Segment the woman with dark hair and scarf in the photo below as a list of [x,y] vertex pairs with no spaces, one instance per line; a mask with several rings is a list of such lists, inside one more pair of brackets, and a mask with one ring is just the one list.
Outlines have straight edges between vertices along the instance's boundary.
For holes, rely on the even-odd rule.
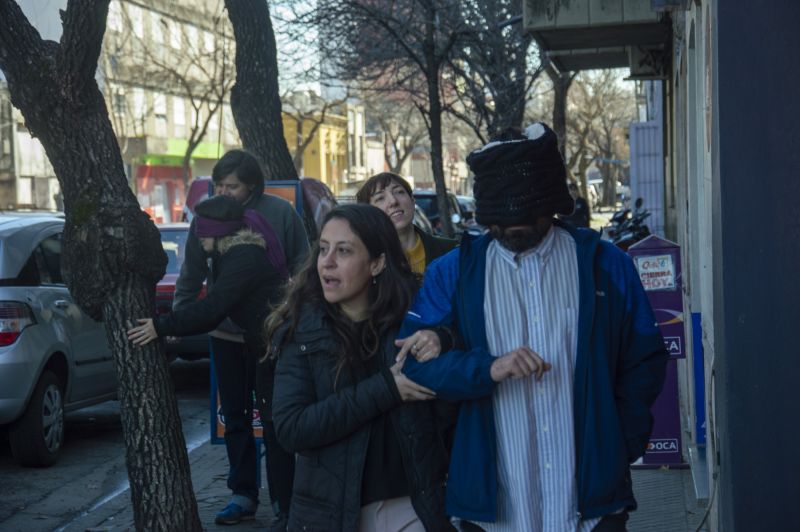
[[310,259],[293,284],[284,303],[267,320],[270,355],[277,358],[273,397],[273,416],[280,444],[298,454],[288,530],[447,530],[452,528],[444,513],[444,489],[447,454],[439,434],[430,391],[405,378],[397,361],[393,339],[418,285],[389,218],[376,207],[355,204],[338,207],[328,214]]
[[[228,457],[227,484],[232,493],[228,503],[215,517],[215,523],[229,525],[253,519],[259,503],[257,448],[252,425],[252,376],[255,371],[255,358],[263,353],[251,354],[245,350],[242,330],[229,320],[225,320],[210,334],[214,369],[219,391],[221,411],[225,418],[225,445]],[[214,166],[211,176],[215,195],[227,196],[261,215],[271,227],[278,240],[277,245],[270,248],[276,253],[281,249],[289,271],[293,274],[306,259],[308,252],[308,241],[302,220],[289,202],[264,192],[265,177],[258,159],[252,154],[244,150],[235,149],[224,154]],[[206,279],[212,285],[208,264],[209,255],[201,246],[193,228],[186,242],[185,257],[176,285],[173,306],[176,310],[195,303]],[[269,489],[275,520],[267,529],[276,531],[285,528],[293,475],[292,456],[284,453],[273,463],[272,458],[279,455],[281,451],[267,452],[267,464]],[[265,447],[276,447],[269,411],[261,411]],[[276,277],[264,280],[271,285],[283,279]],[[242,386],[249,386],[243,393]]]
[[[243,330],[246,349],[243,355],[249,369],[242,372],[230,394],[239,394],[238,402],[243,405],[245,416],[251,420],[253,407],[252,394],[255,387],[256,360],[267,351],[263,337],[263,323],[272,307],[277,304],[289,277],[288,268],[275,232],[267,226],[263,217],[256,211],[247,209],[233,197],[219,194],[198,204],[192,230],[203,249],[212,259],[212,277],[206,297],[188,304],[162,316],[138,320],[139,325],[128,331],[129,338],[135,345],[143,345],[160,337],[197,334],[211,331],[228,317]],[[282,512],[276,512],[280,518],[288,509],[292,477],[286,470],[291,468],[293,455],[282,450],[277,444],[271,422],[265,420],[263,424],[267,451],[267,472],[269,485],[278,487],[270,490]],[[254,519],[256,507],[243,495],[235,493],[224,514],[216,516],[216,521],[228,524],[235,522]],[[265,411],[262,420],[268,417]]]
[[267,242],[275,238],[273,233],[263,227],[263,218],[253,211],[247,211],[238,201],[226,196],[215,196],[197,204],[193,229],[204,250],[214,257],[213,282],[205,298],[153,319],[138,319],[140,325],[128,331],[129,338],[135,345],[144,345],[160,337],[171,336],[183,336],[208,332],[228,317],[243,329],[247,347],[255,358],[266,352],[261,332],[263,323],[270,310],[270,303],[277,303],[282,287],[288,278],[287,266],[280,258],[275,257]]

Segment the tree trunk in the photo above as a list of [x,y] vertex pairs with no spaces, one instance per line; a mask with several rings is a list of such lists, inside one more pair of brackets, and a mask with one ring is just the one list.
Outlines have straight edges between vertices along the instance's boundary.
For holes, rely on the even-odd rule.
[[158,343],[146,348],[134,348],[125,335],[128,323],[154,314],[155,284],[164,275],[167,259],[161,246],[159,232],[139,206],[127,183],[120,152],[102,96],[94,79],[110,0],[71,0],[62,15],[63,33],[60,44],[42,40],[14,1],[0,0],[0,67],[6,75],[12,102],[22,112],[30,132],[42,142],[63,191],[66,217],[62,266],[67,286],[80,307],[95,319],[103,319],[117,370],[128,471],[137,530],[201,530],[178,412],[164,355]]
[[494,109],[495,111],[494,120],[487,124],[487,135],[488,139],[507,128],[512,127],[523,129],[524,112],[527,101],[526,95],[527,83],[527,62],[524,54],[520,54],[520,58],[510,68],[515,74],[514,80],[504,71],[490,77],[493,86],[498,88]]
[[602,163],[603,173],[604,202],[607,206],[616,207],[616,180],[611,174],[611,165],[609,161],[611,154],[605,149],[603,155],[606,160]]
[[134,274],[128,274],[121,280],[102,308],[110,345],[116,353],[127,353],[116,359],[117,374],[121,384],[118,395],[121,406],[121,421],[126,444],[126,459],[137,530],[202,530],[191,482],[191,473],[177,403],[175,399],[167,359],[157,342],[141,348],[133,348],[125,333],[127,321],[139,317],[152,315],[154,288]]
[[437,197],[438,209],[442,231],[445,236],[452,238],[454,233],[449,204],[443,166],[442,119],[442,108],[439,95],[438,78],[438,68],[436,72],[428,75],[429,117],[429,131],[431,146],[431,163]]
[[235,121],[245,149],[249,150],[262,160],[267,180],[297,180],[298,176],[284,137],[278,81],[277,53],[275,37],[270,18],[268,1],[263,0],[224,0],[233,27],[236,43],[236,82],[231,91],[231,105]]
[[413,147],[405,147],[401,156],[399,153],[395,156],[396,164],[390,167],[391,172],[399,175],[402,171],[403,166],[408,158],[412,153]]
[[567,135],[566,118],[566,112],[568,92],[574,78],[574,74],[569,72],[558,73],[551,65],[546,69],[553,85],[554,95],[553,119],[552,129],[557,134],[559,149],[562,154],[562,158],[566,156],[565,148]]
[[443,165],[442,118],[442,107],[439,89],[440,60],[436,56],[436,34],[435,21],[439,18],[434,8],[429,7],[427,20],[425,26],[425,39],[423,47],[426,64],[424,74],[426,78],[429,106],[428,126],[431,145],[431,162],[442,232],[447,237],[454,237],[454,232],[449,205]]
[[303,141],[303,120],[296,120],[296,136],[295,154],[293,159],[293,163],[298,175],[302,175],[304,162],[303,161],[304,152]]
[[578,184],[581,196],[586,200],[590,218],[593,209],[588,192],[588,186],[587,171],[591,161],[586,158],[580,158],[578,165]]
[[184,190],[188,192],[189,185],[191,178],[191,156],[196,146],[191,146],[190,142],[190,146],[184,154],[182,161],[182,179],[184,186]]

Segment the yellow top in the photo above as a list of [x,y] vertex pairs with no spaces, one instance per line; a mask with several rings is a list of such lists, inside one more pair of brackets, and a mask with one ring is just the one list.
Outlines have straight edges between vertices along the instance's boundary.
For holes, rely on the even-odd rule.
[[413,271],[414,272],[420,275],[424,274],[426,264],[425,259],[425,252],[420,236],[415,234],[416,238],[415,243],[413,247],[404,251]]

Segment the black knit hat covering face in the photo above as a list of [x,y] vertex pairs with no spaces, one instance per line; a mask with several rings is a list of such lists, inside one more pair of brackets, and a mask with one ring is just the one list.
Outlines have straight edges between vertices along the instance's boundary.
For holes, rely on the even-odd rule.
[[525,129],[524,133],[510,140],[493,141],[469,154],[466,161],[475,176],[473,192],[476,203],[476,221],[483,226],[495,226],[532,225],[538,217],[573,213],[574,202],[567,188],[566,169],[558,147],[557,136],[545,123],[537,122]]

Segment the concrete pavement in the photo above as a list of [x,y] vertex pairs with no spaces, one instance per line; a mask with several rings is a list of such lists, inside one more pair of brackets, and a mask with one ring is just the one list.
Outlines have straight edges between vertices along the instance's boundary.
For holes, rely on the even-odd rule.
[[[205,530],[212,531],[225,530],[229,532],[243,530],[264,530],[271,519],[270,505],[263,502],[268,500],[268,493],[264,489],[260,498],[262,503],[257,513],[256,520],[233,526],[219,526],[214,523],[214,515],[227,504],[230,493],[226,485],[228,463],[224,445],[212,445],[207,442],[190,452],[189,456],[192,473],[192,480],[201,521]],[[89,531],[94,532],[130,531],[134,530],[134,517],[129,489],[123,492],[57,530],[67,532]]]
[[[703,516],[705,509],[694,500],[690,470],[686,469],[645,469],[633,471],[633,484],[640,509],[632,514],[628,526],[630,532],[674,532],[695,531]],[[207,442],[190,452],[193,485],[195,490],[201,522],[207,531],[229,531],[264,530],[272,517],[266,489],[262,490],[260,507],[255,520],[233,526],[222,526],[214,524],[214,515],[226,504],[229,494],[226,484],[227,460],[224,446],[211,444]],[[96,532],[113,532],[134,530],[132,508],[129,489],[111,498],[57,530],[73,532],[87,531]]]

